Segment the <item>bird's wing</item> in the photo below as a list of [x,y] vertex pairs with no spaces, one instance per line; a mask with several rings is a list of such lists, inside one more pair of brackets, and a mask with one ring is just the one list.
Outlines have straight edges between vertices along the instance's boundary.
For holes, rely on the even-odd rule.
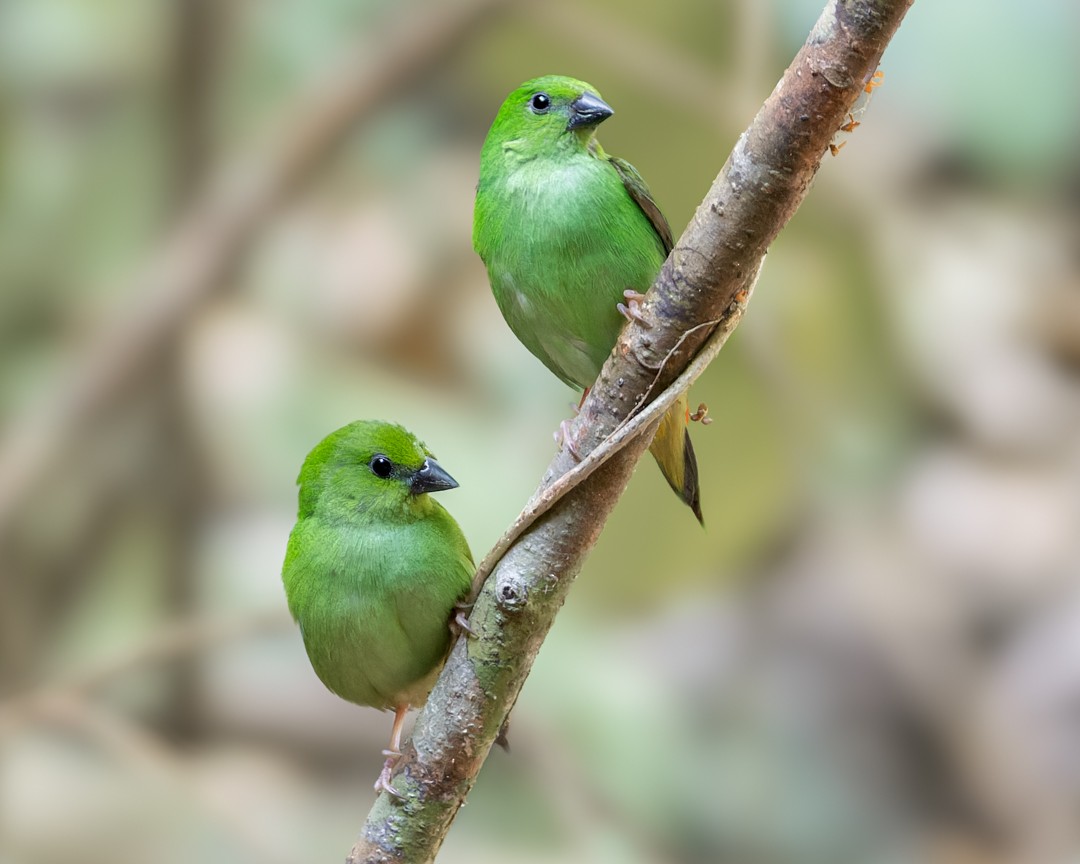
[[643,178],[631,164],[620,158],[608,156],[609,160],[619,175],[631,197],[650,221],[662,243],[665,256],[670,252],[674,244],[670,226],[651,194]]

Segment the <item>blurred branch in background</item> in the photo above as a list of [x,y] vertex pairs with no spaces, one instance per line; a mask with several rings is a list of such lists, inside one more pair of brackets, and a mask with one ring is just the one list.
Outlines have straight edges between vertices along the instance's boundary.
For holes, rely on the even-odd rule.
[[[160,370],[144,372],[144,381],[156,376],[162,384],[154,399],[156,438],[171,457],[159,472],[163,522],[174,527],[164,534],[164,601],[181,621],[194,616],[197,605],[195,563],[202,504],[209,485],[186,411],[181,350],[175,337],[158,348]],[[213,96],[220,62],[221,8],[211,0],[182,0],[173,4],[174,47],[168,86],[169,116],[172,120],[171,187],[167,193],[167,224],[179,223],[196,192],[204,187],[210,167]],[[197,666],[185,657],[168,667],[174,682],[166,688],[168,703],[163,712],[176,738],[192,738],[198,721]],[[155,358],[148,358],[152,370]]]
[[[184,398],[178,337],[207,299],[224,287],[248,248],[280,206],[326,163],[344,139],[479,29],[502,0],[476,0],[430,5],[418,23],[416,8],[388,12],[391,23],[373,52],[370,33],[282,113],[272,136],[252,155],[213,166],[210,120],[225,9],[214,2],[180,0],[170,6],[170,47],[164,91],[168,233],[122,294],[125,309],[66,361],[55,387],[40,392],[28,411],[7,423],[0,446],[0,577],[5,593],[0,608],[0,687],[9,697],[0,710],[0,737],[15,736],[26,724],[38,729],[57,724],[82,731],[84,737],[147,766],[198,801],[207,800],[210,815],[222,809],[189,778],[182,753],[173,749],[203,716],[195,682],[195,656],[214,646],[282,626],[285,616],[256,612],[209,623],[195,617],[197,535],[207,495]],[[40,686],[28,684],[61,617],[52,613],[83,588],[77,584],[110,541],[113,522],[130,509],[134,490],[164,524],[161,572],[154,575],[175,625],[144,639],[115,659]],[[33,562],[21,536],[33,499],[74,460],[92,464],[97,428],[122,426],[133,413],[150,408],[152,436],[162,449],[149,477],[129,450],[118,473],[109,458],[100,459],[93,505],[64,548],[54,550],[48,562]],[[97,690],[152,663],[165,700],[161,713],[169,739],[92,702]],[[230,812],[220,820],[258,860],[274,860],[274,848]]]
[[[216,171],[205,165],[204,105],[198,92],[208,72],[202,67],[207,11],[197,4],[185,4],[174,91],[181,130],[176,147],[177,185],[214,176],[200,192],[177,191],[173,198],[182,210],[158,251],[152,254],[123,296],[130,307],[69,361],[69,371],[22,416],[15,418],[0,442],[0,538],[4,538],[48,473],[60,471],[76,442],[86,441],[94,424],[153,377],[183,325],[209,296],[221,287],[268,218],[320,166],[348,134],[459,43],[504,0],[463,0],[433,6],[418,24],[416,9],[401,13],[374,54],[363,46],[352,51],[293,106],[284,109],[263,153]],[[0,614],[0,639],[7,678],[34,649],[23,641],[31,585],[10,592]],[[188,471],[180,467],[174,481],[188,483]],[[184,422],[174,413],[165,426]],[[168,435],[183,434],[173,427]]]
[[0,444],[0,536],[9,527],[20,506],[46,471],[54,470],[74,439],[126,389],[130,389],[151,358],[158,356],[199,303],[219,287],[271,213],[319,167],[346,135],[468,35],[475,34],[475,25],[508,0],[462,0],[453,3],[433,4],[423,14],[410,7],[382,41],[377,55],[364,50],[351,50],[345,61],[292,107],[285,109],[265,153],[217,173],[217,179],[190,203],[185,214],[125,293],[135,306],[72,361],[65,382],[13,425]]
[[[564,438],[564,444],[541,481],[537,495],[575,467],[581,456],[570,451],[567,439],[586,456],[684,371],[707,339],[724,339],[738,321],[768,248],[802,203],[832,139],[868,84],[912,0],[830,0],[805,43],[732,152],[662,268],[644,303],[642,320],[628,323]],[[384,791],[379,795],[347,860],[351,862],[432,862],[512,708],[569,589],[624,489],[651,436],[632,439],[513,542],[485,580],[469,617],[474,633],[458,640],[404,747],[394,782],[406,800],[397,801]]]

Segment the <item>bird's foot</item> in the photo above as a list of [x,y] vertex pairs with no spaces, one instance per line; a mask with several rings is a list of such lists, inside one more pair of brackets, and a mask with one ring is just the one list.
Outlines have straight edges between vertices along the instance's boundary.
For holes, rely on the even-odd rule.
[[645,318],[640,305],[645,298],[645,295],[631,289],[624,290],[624,298],[627,300],[626,304],[618,303],[616,309],[629,321],[635,321],[644,327],[648,328],[652,326]]
[[449,625],[452,635],[458,635],[465,633],[474,638],[476,635],[475,631],[471,628],[467,614],[473,607],[474,603],[457,603],[453,608],[454,614],[450,621]]
[[399,752],[391,750],[383,750],[383,755],[388,756],[378,778],[373,787],[377,793],[384,791],[391,796],[399,800],[404,800],[404,796],[392,786],[391,779],[393,770],[402,754]]
[[558,429],[554,434],[554,439],[559,446],[565,446],[569,452],[576,461],[581,461],[581,456],[577,449],[569,428],[570,420],[562,420]]
[[703,401],[698,406],[697,410],[692,413],[688,412],[687,417],[688,421],[692,421],[699,422],[703,425],[708,425],[713,422],[713,418],[708,416],[709,408]]

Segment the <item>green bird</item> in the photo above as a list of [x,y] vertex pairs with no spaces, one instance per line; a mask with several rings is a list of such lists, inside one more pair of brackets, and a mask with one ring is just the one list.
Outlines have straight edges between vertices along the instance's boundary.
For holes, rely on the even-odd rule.
[[299,625],[308,657],[318,677],[330,691],[351,702],[395,712],[387,758],[375,788],[400,797],[389,781],[400,751],[400,737],[407,710],[424,702],[449,652],[456,607],[468,594],[474,569],[471,552],[458,524],[441,505],[426,494],[459,486],[419,439],[397,424],[358,420],[328,435],[307,455],[300,472],[298,518],[289,538],[282,576],[290,612]]
[[[589,390],[614,345],[626,317],[638,317],[637,304],[653,282],[673,245],[671,229],[639,173],[626,161],[606,154],[596,139],[596,128],[614,112],[590,84],[564,76],[546,76],[525,82],[505,99],[483,144],[474,213],[473,246],[485,264],[495,299],[508,325],[523,344],[566,384]],[[685,393],[663,419],[650,449],[672,489],[702,521],[696,459],[687,429],[689,416]]]

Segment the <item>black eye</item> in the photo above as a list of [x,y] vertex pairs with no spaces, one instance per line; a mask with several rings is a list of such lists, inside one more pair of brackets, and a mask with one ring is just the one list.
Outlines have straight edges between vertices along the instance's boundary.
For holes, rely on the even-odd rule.
[[530,107],[534,113],[542,114],[547,112],[550,107],[550,99],[547,94],[542,92],[534,95],[529,102]]
[[375,455],[370,462],[370,468],[375,475],[381,478],[386,478],[390,476],[393,468],[393,464],[390,459],[382,455]]

